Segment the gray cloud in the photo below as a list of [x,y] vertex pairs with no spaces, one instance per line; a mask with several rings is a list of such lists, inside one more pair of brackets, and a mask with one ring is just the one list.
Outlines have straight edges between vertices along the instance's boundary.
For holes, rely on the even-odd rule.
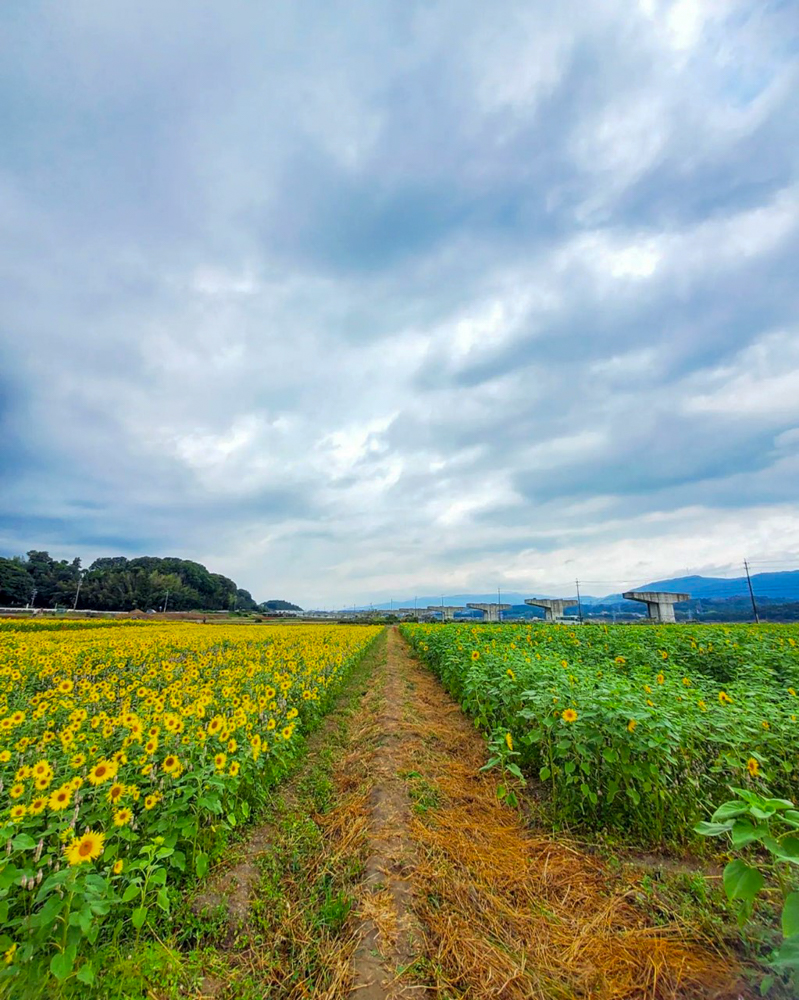
[[0,301],[1,548],[8,553],[45,545],[60,555],[159,552],[201,559],[261,595],[340,604],[398,593],[553,587],[575,575],[644,579],[799,554],[799,511],[795,496],[799,426],[799,367],[795,262],[799,244],[797,27],[788,4],[662,0],[601,4],[378,3],[357,11],[347,3],[160,5],[120,0],[102,7],[77,1],[6,5],[0,37]]

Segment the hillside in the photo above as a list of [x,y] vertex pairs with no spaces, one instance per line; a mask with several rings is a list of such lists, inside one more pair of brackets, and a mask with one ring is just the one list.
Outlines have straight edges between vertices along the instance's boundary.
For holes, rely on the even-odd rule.
[[[683,592],[688,593],[693,598],[702,598],[717,599],[743,596],[748,597],[749,593],[746,577],[728,578],[705,577],[696,575],[650,582],[635,589]],[[751,578],[755,596],[783,600],[799,600],[799,570],[790,571],[754,574]],[[621,593],[606,596],[601,603],[612,603],[621,600]]]

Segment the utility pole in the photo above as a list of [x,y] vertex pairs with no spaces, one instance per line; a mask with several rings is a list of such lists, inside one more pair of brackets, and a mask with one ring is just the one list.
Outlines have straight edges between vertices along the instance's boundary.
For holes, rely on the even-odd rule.
[[501,624],[502,621],[501,595],[500,586],[497,587],[498,603],[498,619]]
[[576,586],[578,606],[578,617],[581,624],[583,621],[583,616],[581,600],[579,585],[579,581],[575,580]]
[[744,562],[749,592],[756,624],[760,621],[750,575],[749,568],[747,560],[744,560]]
[[168,604],[169,594],[171,592],[167,588],[166,595],[163,607],[163,613],[166,613],[167,608]]
[[74,600],[73,607],[73,611],[77,610],[77,605],[80,592],[83,578],[83,574],[79,572],[79,580],[76,593]]
[[414,614],[417,624],[418,622],[418,613],[417,602],[417,598],[415,595],[414,602]]

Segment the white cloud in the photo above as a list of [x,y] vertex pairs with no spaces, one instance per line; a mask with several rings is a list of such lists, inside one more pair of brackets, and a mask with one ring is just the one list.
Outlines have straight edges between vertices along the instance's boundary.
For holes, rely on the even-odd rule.
[[796,554],[797,296],[795,262],[799,237],[799,179],[795,157],[796,71],[789,54],[792,24],[778,5],[667,0],[539,5],[512,0],[500,11],[472,0],[392,7],[379,2],[356,20],[306,0],[267,13],[258,5],[159,6],[145,0],[106,9],[60,7],[42,34],[29,11],[7,22],[0,55],[17,107],[37,109],[35,141],[24,114],[11,114],[0,177],[2,335],[0,464],[6,550],[47,547],[62,556],[169,551],[201,559],[259,595],[322,603],[364,600],[390,590],[491,589],[495,582],[539,589],[577,575],[644,579],[690,568],[733,566],[744,547],[772,557]]

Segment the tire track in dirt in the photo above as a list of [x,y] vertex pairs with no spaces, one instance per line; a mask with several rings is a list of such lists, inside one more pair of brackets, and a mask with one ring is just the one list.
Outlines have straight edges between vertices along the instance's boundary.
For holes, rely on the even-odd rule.
[[517,813],[497,801],[498,775],[479,772],[486,759],[485,742],[430,672],[415,658],[395,627],[388,634],[384,703],[378,719],[380,739],[372,757],[367,839],[369,855],[362,904],[361,942],[355,956],[354,996],[367,1000],[412,996],[565,1000],[725,1000],[747,995],[734,960],[691,936],[690,930],[676,925],[655,928],[635,905],[636,875],[609,873],[601,861],[561,840],[529,830]]

